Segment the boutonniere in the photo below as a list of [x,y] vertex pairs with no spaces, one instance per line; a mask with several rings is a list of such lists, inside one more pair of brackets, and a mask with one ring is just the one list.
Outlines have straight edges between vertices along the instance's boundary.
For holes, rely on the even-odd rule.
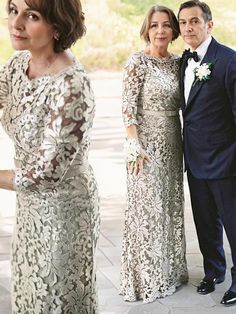
[[203,63],[203,64],[195,68],[194,71],[195,77],[193,85],[194,86],[197,82],[206,81],[210,79],[211,71],[212,73],[213,64],[211,63]]

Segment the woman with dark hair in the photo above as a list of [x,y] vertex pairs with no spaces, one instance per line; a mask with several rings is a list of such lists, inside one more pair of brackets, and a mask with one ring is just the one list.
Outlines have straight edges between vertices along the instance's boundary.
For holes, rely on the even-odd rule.
[[9,0],[7,5],[9,30],[13,47],[18,51],[0,71],[0,108],[4,110],[1,121],[5,129],[15,144],[15,170],[0,170],[0,188],[17,191],[16,222],[12,248],[12,301],[13,313],[49,314],[58,313],[68,314],[97,313],[97,306],[94,259],[99,227],[98,198],[96,182],[91,167],[88,162],[89,134],[94,116],[94,99],[89,80],[82,67],[68,48],[85,34],[84,17],[79,0]]
[[179,57],[169,52],[168,47],[169,43],[176,39],[179,34],[178,22],[172,10],[166,7],[156,5],[150,9],[143,23],[140,34],[149,46],[147,50],[133,54],[125,67],[123,91],[123,115],[127,133],[126,147],[128,172],[127,177],[127,206],[125,218],[121,275],[121,293],[126,301],[133,301],[141,299],[147,303],[174,293],[177,287],[188,280],[185,252],[185,243],[183,209],[183,184],[181,128],[179,116],[180,99],[178,75],[179,63]]

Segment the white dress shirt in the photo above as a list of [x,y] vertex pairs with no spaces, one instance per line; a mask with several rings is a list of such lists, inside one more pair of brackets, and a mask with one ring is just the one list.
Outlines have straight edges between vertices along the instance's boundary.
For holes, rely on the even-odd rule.
[[185,71],[184,85],[184,89],[185,103],[187,104],[188,99],[191,88],[195,78],[194,69],[199,66],[206,53],[209,46],[213,37],[209,36],[195,51],[198,53],[199,60],[200,61],[196,62],[191,58],[188,60],[188,64]]

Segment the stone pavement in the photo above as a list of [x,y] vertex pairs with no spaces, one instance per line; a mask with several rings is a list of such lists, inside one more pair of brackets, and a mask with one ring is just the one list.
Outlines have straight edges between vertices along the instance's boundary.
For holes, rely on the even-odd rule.
[[[124,130],[120,113],[121,73],[108,73],[98,72],[90,74],[96,98],[97,110],[92,136],[90,159],[95,171],[101,196],[101,213],[102,219],[101,232],[97,254],[98,278],[98,289],[100,309],[100,314],[200,314],[213,314],[236,313],[236,307],[226,308],[220,305],[220,300],[230,284],[230,276],[228,270],[225,283],[216,286],[216,291],[206,296],[200,296],[195,292],[197,284],[202,277],[202,261],[197,242],[195,230],[192,219],[187,184],[185,178],[185,197],[186,201],[185,214],[185,221],[187,244],[187,257],[190,280],[188,284],[179,288],[174,295],[156,301],[150,304],[142,304],[142,302],[124,302],[122,298],[118,293],[120,260],[125,202],[125,192],[126,188],[123,150]],[[10,314],[10,278],[9,255],[14,216],[14,192],[0,191],[0,310],[0,314]],[[5,153],[0,155],[0,169],[12,167],[12,159],[13,151],[12,146],[0,128],[0,151]],[[228,244],[225,239],[228,264],[229,270],[231,263]]]

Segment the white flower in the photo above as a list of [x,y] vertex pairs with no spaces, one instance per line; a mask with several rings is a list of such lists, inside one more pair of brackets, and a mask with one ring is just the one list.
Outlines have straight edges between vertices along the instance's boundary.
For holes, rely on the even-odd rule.
[[133,139],[127,139],[124,145],[124,149],[126,154],[127,162],[134,162],[136,161],[139,156],[140,158],[141,152],[141,147],[137,140],[132,138]]
[[211,72],[209,68],[208,64],[205,63],[203,64],[199,67],[196,70],[196,76],[200,79],[198,80],[202,80],[209,75],[210,75]]
[[212,67],[212,63],[204,63],[198,67],[194,69],[195,77],[194,85],[199,81],[205,81],[210,79],[210,76]]

